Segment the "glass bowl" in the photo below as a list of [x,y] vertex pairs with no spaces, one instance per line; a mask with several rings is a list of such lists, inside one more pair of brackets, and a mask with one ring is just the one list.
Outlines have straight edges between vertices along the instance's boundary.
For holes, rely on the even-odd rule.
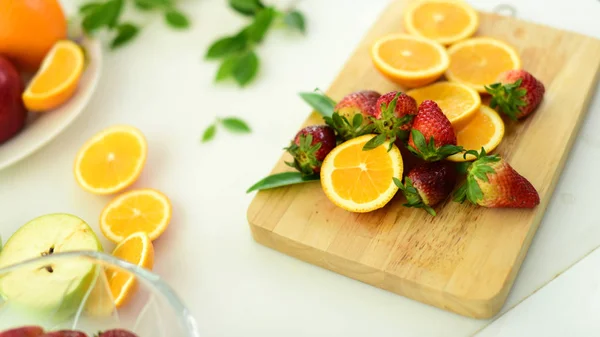
[[[97,252],[68,252],[49,255],[19,263],[0,270],[0,332],[13,328],[31,325],[41,326],[48,331],[53,331],[66,329],[83,331],[90,336],[109,329],[126,329],[142,337],[199,337],[196,322],[175,293],[156,275],[142,268],[106,254]],[[106,276],[126,278],[132,285],[131,295],[125,303],[117,308],[114,303]],[[87,271],[82,276],[81,270]]]

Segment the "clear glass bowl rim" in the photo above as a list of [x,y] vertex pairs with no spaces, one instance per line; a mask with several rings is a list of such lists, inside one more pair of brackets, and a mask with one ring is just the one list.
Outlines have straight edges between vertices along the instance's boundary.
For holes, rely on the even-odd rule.
[[23,261],[0,269],[0,277],[12,271],[32,265],[48,264],[52,261],[74,258],[87,258],[96,262],[100,261],[104,265],[116,267],[132,273],[132,274],[148,283],[164,296],[178,316],[181,325],[187,334],[180,337],[200,337],[196,320],[193,317],[174,290],[157,275],[141,267],[102,252],[86,251],[73,251],[71,252],[63,252],[36,258]]

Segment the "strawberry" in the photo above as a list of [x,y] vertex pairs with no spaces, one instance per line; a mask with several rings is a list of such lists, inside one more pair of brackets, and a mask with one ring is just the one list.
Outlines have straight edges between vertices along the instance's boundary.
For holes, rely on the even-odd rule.
[[286,162],[286,164],[296,169],[305,175],[319,174],[322,162],[329,153],[336,145],[336,138],[334,130],[330,127],[325,125],[315,125],[306,127],[299,131],[290,145],[286,150],[291,154],[294,159],[292,163]]
[[382,144],[388,139],[392,144],[398,140],[405,140],[408,136],[408,130],[410,130],[414,116],[417,114],[417,105],[415,100],[411,97],[401,92],[393,91],[381,96],[377,101],[374,116],[370,118],[373,124],[373,133],[380,134],[370,142],[365,145],[365,149],[372,149]]
[[450,122],[436,103],[430,100],[425,100],[419,106],[417,115],[414,119],[408,144],[408,149],[414,154],[427,161],[436,161],[441,160],[453,154],[463,151],[462,147],[456,146],[457,142],[455,133]]
[[442,162],[435,162],[431,163],[424,163],[410,170],[404,179],[404,185],[397,179],[393,180],[403,193],[407,200],[404,206],[411,207],[422,208],[434,217],[436,213],[432,207],[446,199],[454,187],[456,180],[456,176],[454,170],[448,163]]
[[137,337],[137,335],[131,332],[125,330],[119,329],[113,329],[115,330],[103,331],[105,332],[100,332],[97,337]]
[[514,120],[520,119],[525,117],[532,113],[540,104],[545,93],[545,88],[543,84],[531,74],[524,70],[510,70],[501,74],[498,79],[498,82],[485,87],[486,91],[492,95],[490,106]]
[[326,123],[334,129],[341,141],[352,139],[372,132],[372,127],[370,117],[374,115],[376,102],[380,95],[377,91],[366,90],[351,93],[347,95],[339,102],[335,106],[333,115],[330,117],[324,117]]
[[487,155],[483,147],[480,153],[473,150],[467,151],[465,155],[470,154],[476,156],[476,160],[467,168],[467,177],[466,182],[455,193],[454,200],[461,203],[468,199],[471,203],[490,208],[534,208],[540,201],[538,193],[532,184],[509,165],[510,164],[497,155]]

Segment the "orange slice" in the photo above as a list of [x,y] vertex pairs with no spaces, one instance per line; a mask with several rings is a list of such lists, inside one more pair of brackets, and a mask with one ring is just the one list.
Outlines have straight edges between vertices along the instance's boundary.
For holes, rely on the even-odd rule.
[[75,179],[82,188],[92,193],[104,195],[118,192],[134,183],[141,173],[147,157],[147,143],[142,133],[136,128],[129,126],[114,126],[100,132],[87,141],[79,151],[76,157],[74,168]]
[[145,232],[152,241],[156,240],[168,227],[172,214],[172,207],[170,201],[165,195],[158,191],[153,189],[137,189],[125,193],[118,196],[107,205],[102,212],[100,218],[100,229],[106,238],[115,243],[119,243],[131,234],[138,232]]
[[[469,123],[460,129],[456,130],[457,141],[457,145],[462,146],[466,150],[476,150],[478,153],[482,147],[489,153],[495,149],[499,145],[503,138],[505,129],[504,123],[502,119],[496,111],[485,105],[482,104]],[[448,160],[456,162],[470,161],[476,158],[468,154],[466,159],[463,157],[464,153],[458,153],[448,157]]]
[[477,12],[463,0],[421,0],[413,2],[411,6],[405,11],[404,22],[406,30],[411,34],[427,38],[432,39],[442,44],[449,45],[472,36],[476,31],[479,25],[479,17]]
[[447,82],[436,82],[428,86],[408,91],[407,94],[412,97],[420,104],[425,100],[431,100],[435,101],[455,128],[457,128],[467,124],[481,105],[481,98],[477,91],[468,86],[459,83]]
[[326,195],[336,205],[348,211],[360,213],[368,212],[381,208],[387,204],[399,189],[394,183],[393,178],[401,179],[403,170],[403,161],[399,150],[394,144],[388,153],[389,143],[387,142],[374,149],[365,151],[362,147],[376,135],[365,135],[347,141],[333,149],[324,160],[321,169],[321,184]]
[[[144,232],[138,232],[131,235],[121,242],[115,249],[112,254],[113,256],[149,270],[153,269],[154,257],[154,249],[150,239]],[[134,275],[125,271],[111,269],[107,269],[106,274],[110,290],[117,308],[121,307],[130,298],[136,287],[136,280]]]
[[505,71],[521,68],[521,60],[516,50],[505,42],[493,38],[480,37],[465,40],[451,46],[448,50],[450,57],[450,65],[445,75],[450,81],[459,82],[470,86],[481,93],[486,93],[484,86],[496,82],[499,75]]
[[51,110],[61,105],[71,98],[76,90],[84,68],[84,53],[80,46],[69,40],[62,40],[55,44],[46,56],[38,72],[31,81],[24,92],[22,97],[26,108],[31,111],[42,112]]
[[371,51],[371,55],[374,65],[381,73],[392,81],[406,87],[416,87],[425,85],[433,82],[439,78],[447,69],[449,65],[449,58],[445,48],[440,44],[432,40],[405,34],[396,34],[382,37],[373,44]]

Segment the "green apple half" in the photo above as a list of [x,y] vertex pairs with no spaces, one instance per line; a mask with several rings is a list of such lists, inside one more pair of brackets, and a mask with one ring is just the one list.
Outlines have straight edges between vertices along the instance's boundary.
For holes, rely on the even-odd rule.
[[[30,312],[34,311],[48,318],[62,319],[75,313],[97,274],[97,267],[91,260],[83,258],[70,259],[51,261],[51,265],[29,265],[23,268],[19,268],[4,275],[0,275],[0,293],[9,303],[25,309]],[[102,251],[101,243],[89,225],[79,218],[68,214],[49,214],[34,219],[23,226],[9,238],[0,254],[0,269],[28,260],[43,256],[72,251]]]

